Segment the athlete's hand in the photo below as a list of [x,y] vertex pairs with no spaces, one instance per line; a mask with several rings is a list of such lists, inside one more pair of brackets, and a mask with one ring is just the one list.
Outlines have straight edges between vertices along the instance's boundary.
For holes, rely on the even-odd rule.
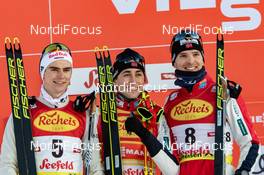
[[242,90],[242,87],[237,83],[233,81],[227,79],[227,77],[222,77],[221,75],[220,79],[221,77],[221,81],[223,88],[223,98],[224,100],[228,100],[230,97],[233,98],[237,99],[239,96]]
[[135,133],[138,135],[140,135],[143,130],[145,129],[144,127],[138,118],[134,116],[133,112],[131,112],[130,115],[131,116],[127,119],[125,123],[125,127],[128,133],[134,132]]

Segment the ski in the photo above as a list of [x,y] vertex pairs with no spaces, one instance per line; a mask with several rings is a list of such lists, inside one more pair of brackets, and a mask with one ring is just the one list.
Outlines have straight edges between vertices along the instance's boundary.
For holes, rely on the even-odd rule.
[[112,64],[111,62],[110,53],[107,47],[105,45],[102,50],[95,48],[95,55],[97,63],[98,74],[99,80],[100,102],[101,120],[101,124],[103,136],[104,156],[105,174],[110,175],[122,175],[122,169],[120,149],[119,135],[118,126],[117,116],[116,103],[113,80],[111,69]]
[[11,40],[8,36],[5,40],[6,59],[7,59],[8,74],[10,93],[12,109],[14,128],[15,137],[17,153],[18,165],[20,175],[36,175],[36,166],[33,145],[33,141],[31,128],[29,107],[28,98],[25,75],[24,67],[23,63],[21,46],[18,38],[13,38],[13,46]]
[[218,33],[217,36],[217,45],[216,66],[216,113],[215,134],[215,145],[216,145],[215,149],[214,170],[214,174],[217,175],[225,175],[225,166],[224,145],[224,123],[225,125],[224,110],[224,87],[222,81],[223,76],[224,78],[224,43],[223,34]]

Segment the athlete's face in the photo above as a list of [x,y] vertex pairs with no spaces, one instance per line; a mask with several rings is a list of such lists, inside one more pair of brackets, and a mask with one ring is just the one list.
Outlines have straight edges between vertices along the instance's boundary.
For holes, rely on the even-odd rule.
[[194,72],[200,70],[204,64],[203,59],[203,58],[200,51],[193,49],[194,50],[189,50],[183,51],[178,54],[174,63],[174,66],[177,70],[186,71]]
[[65,60],[59,60],[52,63],[46,68],[43,79],[43,84],[45,89],[49,94],[51,96],[54,98],[57,98],[61,96],[67,89],[70,83],[70,81],[72,73],[72,67],[71,63]]
[[142,71],[142,70],[134,68],[129,68],[124,70],[120,73],[115,81],[115,85],[116,85],[118,89],[117,90],[126,97],[130,99],[134,99],[138,97],[143,90],[143,86],[145,81],[145,77],[143,72]]

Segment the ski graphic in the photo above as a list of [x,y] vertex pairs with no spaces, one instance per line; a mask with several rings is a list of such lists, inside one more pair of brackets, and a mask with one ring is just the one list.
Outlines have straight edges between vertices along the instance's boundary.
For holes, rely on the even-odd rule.
[[117,113],[116,106],[116,102],[114,90],[113,78],[111,70],[112,63],[111,62],[110,53],[107,47],[105,45],[102,50],[95,48],[95,55],[97,63],[98,74],[99,80],[100,102],[101,118],[101,122],[103,137],[104,154],[105,172],[108,175],[122,175],[122,169],[120,149],[119,135],[118,128]]
[[225,173],[225,165],[224,146],[224,126],[225,122],[224,113],[224,92],[225,90],[222,81],[223,76],[224,78],[224,43],[223,34],[218,33],[217,36],[217,45],[216,66],[216,113],[215,134],[215,151],[214,170],[214,174],[217,175],[224,175]]

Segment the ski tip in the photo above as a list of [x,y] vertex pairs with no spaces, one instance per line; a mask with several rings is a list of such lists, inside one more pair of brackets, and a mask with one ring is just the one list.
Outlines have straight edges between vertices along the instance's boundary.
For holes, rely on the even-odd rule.
[[108,50],[109,49],[108,46],[104,45],[103,48],[103,50]]
[[20,42],[18,37],[15,37],[13,40],[14,48],[18,50],[20,47]]
[[101,51],[103,50],[98,47],[95,47],[94,51],[96,59],[101,59],[102,58]]
[[223,41],[223,34],[217,34],[217,40],[219,41]]
[[106,46],[103,46],[103,53],[104,57],[110,57],[110,54],[108,46],[104,45]]
[[13,40],[14,45],[15,44],[18,43],[19,45],[20,42],[18,37],[15,37]]
[[217,30],[217,34],[222,34],[222,36],[224,32],[223,31],[221,27],[218,27]]
[[5,37],[5,44],[11,43],[11,41],[10,37]]
[[8,50],[12,49],[12,46],[10,37],[5,37],[5,49]]
[[100,48],[99,47],[95,47],[94,50],[94,52],[100,51]]
[[98,52],[98,51],[100,52],[103,51],[101,52],[109,50],[108,46],[104,46],[100,49],[98,46],[94,48],[94,52]]
[[222,39],[223,41],[223,32],[221,27],[220,26],[217,30],[217,40],[221,41]]

